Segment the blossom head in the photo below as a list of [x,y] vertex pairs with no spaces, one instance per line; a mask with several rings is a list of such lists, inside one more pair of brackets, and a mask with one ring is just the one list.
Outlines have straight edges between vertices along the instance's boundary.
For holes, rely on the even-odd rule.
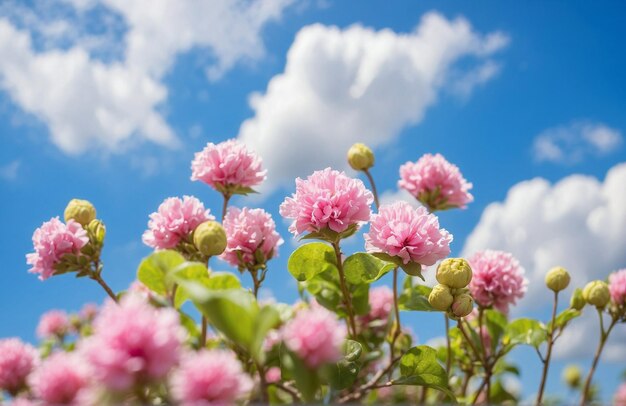
[[468,262],[462,258],[448,258],[441,262],[437,268],[436,277],[437,281],[453,289],[465,288],[470,283],[472,276],[472,270]]
[[33,267],[28,272],[39,274],[39,279],[44,280],[55,274],[57,265],[62,262],[64,254],[79,254],[81,249],[90,241],[86,232],[79,223],[71,219],[65,224],[56,217],[46,222],[39,228],[35,230],[32,239],[34,248],[34,252],[26,255],[27,263]]
[[233,354],[224,350],[208,350],[204,349],[197,352],[187,354],[183,358],[180,366],[173,374],[170,382],[174,398],[183,405],[204,405],[219,404],[223,405],[232,404],[248,392],[252,387],[252,380],[244,373],[240,364]]
[[43,339],[53,337],[60,337],[65,335],[70,330],[70,323],[69,318],[66,312],[59,310],[50,310],[41,316],[37,329],[37,335]]
[[264,263],[278,254],[278,247],[284,242],[276,230],[276,225],[270,214],[262,209],[254,209],[229,207],[224,219],[223,224],[227,238],[227,247],[221,257],[225,261],[234,266],[245,267],[246,264]]
[[195,230],[193,234],[193,241],[195,246],[199,252],[206,256],[210,256],[219,255],[223,253],[227,246],[227,238],[226,233],[222,225],[215,221],[207,221],[200,224]]
[[64,218],[67,223],[71,219],[84,226],[88,225],[90,222],[96,218],[96,210],[94,206],[90,202],[86,200],[76,199],[72,199],[68,204],[65,209],[64,214]]
[[266,177],[266,171],[262,170],[262,162],[260,157],[247,149],[245,145],[236,140],[232,139],[218,144],[208,143],[201,152],[196,153],[191,165],[192,173],[191,180],[204,182],[219,192],[226,195],[239,194],[244,194],[252,192],[251,188],[261,183]]
[[141,382],[163,378],[179,360],[179,349],[186,335],[180,326],[177,312],[171,308],[157,309],[148,304],[143,298],[135,294],[126,294],[118,304],[110,301],[105,304],[93,323],[93,335],[83,342],[83,349],[86,360],[93,366],[94,378],[111,390],[126,390]]
[[474,303],[473,299],[468,293],[463,293],[455,296],[450,310],[453,315],[458,318],[468,316],[472,312]]
[[610,296],[609,286],[604,281],[598,280],[589,282],[584,288],[583,291],[583,297],[585,301],[589,304],[597,307],[598,308],[604,308],[609,302],[611,297]]
[[29,379],[30,384],[35,395],[45,403],[57,405],[64,404],[76,404],[81,391],[88,387],[90,380],[90,368],[80,356],[76,353],[57,352],[46,358]]
[[170,249],[175,247],[184,239],[190,236],[197,226],[203,222],[215,219],[197,198],[190,196],[184,196],[183,199],[175,197],[167,198],[160,205],[157,211],[151,214],[148,224],[148,229],[144,233],[142,239],[145,244],[156,249]]
[[435,309],[439,311],[447,311],[453,303],[454,298],[449,287],[447,285],[439,284],[434,286],[429,295],[428,300],[431,306]]
[[449,163],[441,154],[425,154],[416,162],[408,162],[400,167],[400,179],[397,186],[406,190],[432,211],[453,208],[465,208],[467,204],[473,201],[473,197],[469,192],[473,185],[467,182],[456,165]]
[[365,186],[361,180],[350,178],[345,173],[327,168],[320,171],[316,171],[305,180],[298,178],[296,182],[296,193],[286,199],[280,206],[280,213],[283,217],[294,220],[288,230],[297,236],[306,232],[318,232],[328,230],[337,233],[342,233],[356,228],[370,219],[371,211],[370,206],[373,201],[373,195]]
[[545,279],[546,286],[552,291],[557,292],[566,289],[570,282],[570,276],[568,272],[564,268],[560,267],[553,268],[546,274]]
[[37,352],[34,347],[21,341],[16,338],[0,339],[0,390],[3,389],[14,395],[26,386],[26,380],[28,376],[33,370],[37,362]]
[[364,234],[366,251],[374,253],[382,253],[398,258],[405,264],[413,262],[429,266],[450,254],[450,246],[453,236],[444,229],[440,229],[437,216],[430,214],[423,206],[415,209],[405,201],[399,201],[388,205],[382,205],[377,213],[372,216],[369,233]]
[[613,302],[616,306],[626,306],[626,269],[622,269],[611,274],[608,279],[609,281],[609,289],[611,298]]
[[288,349],[295,353],[309,368],[316,368],[324,364],[334,362],[340,359],[341,355],[341,347],[346,337],[346,330],[334,314],[321,307],[315,307],[303,310],[296,314],[296,316],[285,325],[282,332],[283,340]]
[[369,305],[370,309],[367,315],[364,316],[366,322],[370,322],[376,320],[387,321],[393,308],[393,292],[388,286],[381,286],[370,289],[369,296]]
[[374,165],[374,156],[373,152],[367,145],[360,143],[355,143],[348,151],[347,155],[348,163],[354,170],[361,171],[367,170]]
[[618,388],[615,393],[613,401],[614,406],[626,406],[626,382],[623,382]]
[[472,296],[480,306],[485,307],[492,306],[504,313],[507,313],[509,306],[515,303],[524,296],[528,282],[524,277],[524,270],[516,259],[509,253],[491,250],[486,250],[475,253],[469,260],[470,265],[473,271],[473,276],[469,286]]

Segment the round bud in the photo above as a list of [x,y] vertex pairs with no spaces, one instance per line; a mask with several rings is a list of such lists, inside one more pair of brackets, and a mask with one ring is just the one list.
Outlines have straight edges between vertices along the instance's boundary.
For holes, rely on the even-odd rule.
[[573,309],[578,310],[582,310],[586,304],[586,302],[584,298],[583,297],[582,289],[578,288],[576,288],[572,294],[572,296],[570,302],[570,307]]
[[440,284],[434,286],[428,298],[428,300],[432,307],[440,311],[447,311],[452,304],[454,299],[452,295],[448,286]]
[[470,282],[472,278],[472,271],[468,261],[462,258],[448,258],[440,263],[437,269],[436,278],[438,282],[447,286],[453,289],[465,288]]
[[460,294],[454,298],[451,309],[452,313],[457,317],[464,317],[468,315],[472,312],[473,308],[474,301],[472,297],[468,294]]
[[213,221],[207,221],[197,226],[193,234],[193,242],[198,251],[204,255],[209,256],[219,255],[225,251],[227,244],[227,239],[225,231],[220,223]]
[[569,285],[570,281],[570,276],[568,272],[564,268],[560,267],[553,268],[546,274],[545,279],[546,286],[554,292],[558,292],[564,290]]
[[566,384],[571,388],[575,388],[579,387],[581,379],[581,372],[578,366],[574,365],[567,365],[563,372],[562,377]]
[[96,209],[90,202],[86,200],[76,199],[72,199],[65,208],[64,215],[65,222],[67,222],[71,219],[79,223],[84,227],[96,218]]
[[88,223],[87,230],[91,239],[99,245],[103,244],[106,233],[106,227],[99,219],[95,219]]
[[610,299],[610,294],[608,285],[603,281],[597,280],[588,283],[583,290],[583,297],[586,302],[599,308],[603,308],[609,303]]
[[372,151],[369,147],[364,144],[360,143],[355,143],[348,151],[347,157],[349,165],[356,170],[366,170],[370,168],[374,165],[374,155]]

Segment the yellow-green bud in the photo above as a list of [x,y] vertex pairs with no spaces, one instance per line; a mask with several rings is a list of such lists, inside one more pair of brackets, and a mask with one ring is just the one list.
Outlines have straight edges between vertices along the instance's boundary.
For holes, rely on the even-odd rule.
[[464,317],[468,315],[472,312],[474,300],[469,294],[464,293],[454,297],[454,300],[452,304],[451,309],[452,313],[457,317]]
[[568,386],[572,388],[576,388],[579,387],[581,379],[581,372],[579,367],[575,365],[568,365],[564,370],[562,376],[563,379]]
[[68,204],[65,209],[64,214],[64,218],[67,223],[71,219],[72,219],[84,226],[88,224],[94,219],[96,218],[96,209],[90,202],[86,200],[76,199],[72,199]]
[[356,170],[366,170],[370,168],[374,165],[374,156],[373,152],[369,147],[364,144],[360,143],[355,143],[348,151],[347,157],[349,165]]
[[87,229],[90,236],[99,245],[103,244],[106,233],[106,227],[99,219],[95,219],[88,223]]
[[545,279],[546,286],[554,292],[558,292],[566,289],[570,282],[570,276],[568,272],[564,268],[560,267],[553,268],[546,274]]
[[452,295],[448,286],[440,284],[437,284],[432,290],[428,298],[428,300],[432,307],[440,311],[447,311],[452,304],[454,299]]
[[610,298],[610,294],[608,286],[605,282],[600,280],[596,280],[588,283],[583,290],[583,297],[586,302],[599,308],[604,308],[609,302]]
[[578,288],[576,288],[572,294],[572,296],[570,302],[570,307],[573,309],[578,310],[582,310],[586,304],[586,302],[584,298],[583,297],[582,289]]
[[210,256],[220,255],[226,249],[227,243],[227,239],[225,231],[220,223],[213,221],[207,221],[197,226],[193,234],[193,241],[195,246],[203,255]]
[[454,289],[458,289],[466,287],[470,282],[472,278],[472,271],[468,262],[462,258],[448,258],[440,263],[437,269],[436,278],[438,282]]

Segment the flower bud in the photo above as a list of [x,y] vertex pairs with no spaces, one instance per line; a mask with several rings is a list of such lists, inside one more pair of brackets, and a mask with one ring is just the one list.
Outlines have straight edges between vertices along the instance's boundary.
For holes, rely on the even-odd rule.
[[468,315],[472,312],[474,300],[469,294],[462,294],[455,297],[451,309],[452,313],[457,317],[464,317]]
[[586,302],[584,298],[583,297],[582,289],[578,288],[576,288],[572,294],[572,296],[570,302],[570,307],[573,309],[578,310],[582,310],[586,304]]
[[610,294],[608,286],[605,282],[600,280],[596,280],[588,283],[583,290],[583,297],[586,302],[599,308],[604,308],[609,302],[610,298]]
[[220,255],[226,249],[227,243],[227,239],[225,231],[220,223],[213,221],[207,221],[197,226],[193,234],[193,241],[195,246],[203,255],[210,256]]
[[458,289],[466,287],[470,282],[472,278],[472,271],[468,262],[462,258],[448,258],[440,263],[437,269],[436,278],[438,282],[454,289]]
[[447,285],[437,284],[432,290],[428,298],[428,300],[432,307],[440,311],[447,311],[453,302],[453,297]]
[[76,199],[72,199],[65,208],[64,215],[65,223],[72,219],[84,226],[88,224],[94,219],[96,218],[96,209],[90,202],[86,200]]
[[570,281],[570,276],[568,272],[564,268],[560,267],[553,268],[546,274],[545,279],[546,286],[554,292],[558,292],[565,289],[569,285]]
[[104,224],[98,219],[94,219],[87,225],[87,230],[92,240],[99,245],[103,244],[106,233],[106,228]]
[[564,370],[562,376],[563,379],[568,386],[572,388],[576,388],[579,387],[581,379],[581,372],[578,366],[574,365],[568,365]]
[[348,151],[347,157],[349,165],[356,170],[366,170],[370,168],[374,165],[374,155],[372,151],[369,147],[364,144],[360,143],[355,143]]

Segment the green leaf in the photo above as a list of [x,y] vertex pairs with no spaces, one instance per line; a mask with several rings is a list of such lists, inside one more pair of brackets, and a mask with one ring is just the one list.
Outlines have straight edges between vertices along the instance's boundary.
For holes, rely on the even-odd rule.
[[362,346],[359,342],[352,340],[345,340],[344,349],[344,358],[348,361],[357,361],[360,357],[362,353]]
[[288,271],[299,281],[307,281],[311,279],[315,276],[323,272],[330,270],[337,272],[335,252],[332,247],[324,243],[315,242],[303,245],[296,249],[289,258],[288,263]]
[[351,301],[352,305],[355,315],[364,315],[368,313],[370,309],[369,302],[369,284],[363,284],[355,285],[347,284],[350,291]]
[[238,277],[232,273],[226,272],[212,272],[209,277],[206,285],[208,289],[215,290],[220,290],[237,289],[241,288],[241,283]]
[[250,349],[253,357],[263,363],[265,354],[262,350],[262,344],[269,330],[278,326],[281,323],[279,311],[271,305],[268,305],[261,308],[255,318],[253,330],[253,340]]
[[401,264],[400,266],[407,275],[418,277],[424,281],[426,281],[421,272],[422,270],[422,265],[418,263],[414,262],[410,262],[406,264]]
[[154,292],[160,295],[166,295],[171,284],[167,277],[168,273],[172,271],[185,262],[185,258],[177,252],[172,250],[165,250],[155,252],[143,259],[138,268],[137,273],[137,279]]
[[280,359],[281,361],[281,371],[283,377],[293,377],[297,388],[302,396],[304,402],[312,404],[315,399],[315,395],[320,386],[320,380],[315,370],[310,369],[307,365],[294,354],[288,351],[282,351]]
[[544,325],[536,320],[525,318],[521,318],[513,321],[507,326],[505,335],[509,344],[514,345],[522,344],[523,345],[529,345],[538,348],[543,342],[547,340],[547,331]]
[[322,374],[328,381],[334,390],[341,390],[350,387],[355,381],[360,370],[359,365],[355,362],[344,359],[334,364],[328,365],[322,368]]
[[507,326],[507,320],[506,316],[502,313],[495,310],[490,309],[485,311],[483,316],[485,324],[489,333],[491,340],[492,350],[496,347],[503,335]]
[[[582,314],[579,310],[568,308],[559,314],[555,319],[555,325],[556,329],[564,329],[570,321],[578,317]],[[553,327],[551,322],[548,326],[548,331],[552,331]]]
[[497,379],[491,387],[490,396],[490,400],[492,404],[501,404],[505,402],[513,402],[514,405],[517,401],[516,397],[507,391],[503,385],[501,380]]
[[408,276],[409,281],[405,283],[405,287],[398,300],[399,304],[399,309],[405,311],[437,311],[432,307],[428,301],[428,297],[433,288],[422,285],[417,285],[413,286]]
[[344,273],[348,282],[354,284],[371,283],[377,280],[396,267],[396,265],[392,262],[382,260],[368,253],[359,252],[352,255],[345,259],[343,266],[344,268]]
[[400,361],[400,371],[401,377],[393,382],[394,385],[415,385],[429,387],[443,392],[451,399],[456,402],[456,398],[448,386],[448,377],[446,372],[442,366],[437,362],[436,355],[436,350],[427,346],[418,346],[410,349],[403,355]]

